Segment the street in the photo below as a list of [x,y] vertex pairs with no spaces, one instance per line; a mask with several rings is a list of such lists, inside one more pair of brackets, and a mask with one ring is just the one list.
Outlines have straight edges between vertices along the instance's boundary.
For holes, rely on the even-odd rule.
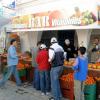
[[40,91],[36,91],[32,86],[28,86],[24,87],[25,86],[18,87],[15,85],[16,84],[10,81],[9,80],[4,88],[1,87],[0,90],[0,100],[48,100],[48,99],[50,96],[51,95],[47,96],[42,96]]
[[24,88],[22,85],[22,87],[18,87],[15,85],[16,84],[9,81],[6,85],[5,88],[2,88],[1,86],[0,91],[0,100],[48,100],[48,96],[41,96],[41,92],[40,91],[36,91],[35,88],[34,90],[32,86],[29,86]]

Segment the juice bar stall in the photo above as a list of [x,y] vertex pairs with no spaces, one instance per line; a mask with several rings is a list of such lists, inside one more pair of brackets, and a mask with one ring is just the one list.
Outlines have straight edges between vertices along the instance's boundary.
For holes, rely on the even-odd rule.
[[[89,0],[77,0],[79,1],[73,0],[68,1],[64,0],[60,0],[56,2],[56,9],[55,7],[55,3],[51,4],[47,6],[45,4],[37,7],[42,8],[43,6],[43,9],[39,10],[33,7],[33,10],[31,9],[32,12],[25,15],[26,14],[24,14],[20,16],[19,15],[13,18],[11,26],[12,30],[11,32],[13,33],[18,32],[21,37],[21,33],[23,33],[23,37],[25,37],[25,35],[27,35],[25,39],[22,40],[26,43],[26,39],[30,34],[31,39],[28,38],[27,40],[33,42],[29,45],[32,46],[36,46],[37,41],[39,41],[41,40],[42,32],[39,31],[50,31],[49,33],[51,36],[52,31],[56,30],[56,31],[60,30],[64,31],[65,30],[75,30],[77,35],[78,41],[78,46],[82,45],[88,48],[89,43],[90,41],[90,37],[92,33],[92,30],[96,29],[98,30],[100,29],[100,25],[98,16],[99,16],[97,12],[100,12],[100,10],[96,8],[98,8],[98,4],[96,4],[95,0],[92,0],[90,5],[89,6],[90,2]],[[94,64],[89,64],[88,72],[88,76],[86,81],[85,96],[85,100],[96,100],[96,98],[100,98],[100,63],[96,63]],[[62,76],[60,78],[60,82],[63,96],[66,98],[69,98],[70,100],[74,100],[74,96],[73,77],[73,72],[71,68],[72,66],[73,61],[65,61],[64,64],[64,68]],[[19,64],[21,67],[17,69],[23,69],[25,68],[27,64],[24,62],[29,62],[21,59],[20,60],[21,64],[20,62]],[[25,43],[24,47],[26,45]],[[69,66],[71,67],[66,67]]]

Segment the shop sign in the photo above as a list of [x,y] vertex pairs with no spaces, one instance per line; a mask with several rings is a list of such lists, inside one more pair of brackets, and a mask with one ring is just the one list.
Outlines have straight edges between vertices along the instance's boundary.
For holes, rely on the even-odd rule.
[[98,18],[98,25],[100,25],[100,5],[97,6]]
[[45,28],[49,27],[48,28],[64,26],[77,26],[75,27],[81,26],[85,26],[92,25],[96,23],[97,19],[96,15],[92,12],[91,12],[88,10],[85,11],[80,13],[79,8],[77,8],[76,6],[75,11],[77,11],[70,16],[68,16],[64,15],[64,10],[61,11],[57,10],[53,11],[45,12],[45,15],[44,13],[34,14],[30,15],[20,16],[13,18],[12,22],[13,28],[18,28],[18,29],[22,28],[20,29],[25,28],[23,29],[32,28]]
[[15,28],[19,28],[17,29],[24,28],[28,28],[29,26],[29,22],[30,18],[28,17],[31,15],[26,15],[24,16],[18,16],[13,18],[12,21],[12,27]]
[[[77,2],[75,1],[77,0],[72,0],[68,2],[70,4],[67,6],[61,7],[61,9],[57,10],[53,10],[45,12],[44,12],[33,14],[22,16],[18,16],[13,18],[12,23],[12,28],[15,29],[28,29],[45,28],[56,28],[60,27],[62,28],[64,27],[75,28],[73,29],[85,27],[91,28],[92,27],[96,28],[98,25],[99,17],[98,19],[99,14],[97,17],[97,12],[96,6],[95,4],[91,2],[91,5],[90,5],[86,3],[90,3],[90,1],[86,0],[78,0]],[[99,12],[100,12],[100,10],[97,11]],[[72,2],[73,1],[74,1],[74,3]]]

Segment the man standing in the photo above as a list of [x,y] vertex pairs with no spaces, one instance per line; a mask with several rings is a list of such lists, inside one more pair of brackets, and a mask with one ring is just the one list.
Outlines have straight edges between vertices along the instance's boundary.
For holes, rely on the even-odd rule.
[[37,44],[37,47],[32,48],[32,65],[34,68],[34,74],[33,78],[34,76],[33,81],[33,86],[36,90],[40,90],[40,79],[39,72],[37,67],[38,67],[36,60],[36,57],[39,50],[40,46],[42,43],[40,40]]
[[63,68],[64,58],[64,52],[63,48],[59,45],[56,38],[54,37],[52,38],[51,39],[51,44],[53,45],[50,46],[49,53],[49,61],[51,64],[51,69],[50,73],[51,79],[51,84],[52,96],[54,96],[48,99],[50,100],[61,100],[62,95],[61,92],[59,81],[59,77],[61,73]]
[[99,59],[100,55],[99,53],[100,51],[100,47],[99,38],[95,37],[97,38],[94,38],[92,43],[89,48],[88,53],[89,51],[89,61],[94,63],[95,62]]
[[15,39],[12,39],[10,43],[10,46],[8,50],[7,60],[8,68],[8,72],[7,72],[5,76],[4,74],[4,76],[0,81],[0,86],[4,86],[6,82],[10,77],[13,73],[14,76],[16,81],[17,86],[20,86],[21,85],[21,81],[19,77],[18,72],[16,67],[18,63],[18,56],[16,50],[17,43]]

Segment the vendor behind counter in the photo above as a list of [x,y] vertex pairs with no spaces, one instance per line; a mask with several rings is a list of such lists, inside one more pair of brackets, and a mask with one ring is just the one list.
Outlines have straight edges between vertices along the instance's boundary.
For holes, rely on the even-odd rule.
[[66,56],[66,60],[70,61],[69,60],[70,58],[74,58],[77,57],[78,53],[76,49],[75,50],[75,46],[71,44],[69,39],[66,39],[64,45],[64,51],[65,51],[67,55]]
[[93,63],[97,61],[100,57],[100,43],[99,38],[94,38],[94,39],[88,50],[89,54],[88,52],[89,56],[89,62],[92,62]]

